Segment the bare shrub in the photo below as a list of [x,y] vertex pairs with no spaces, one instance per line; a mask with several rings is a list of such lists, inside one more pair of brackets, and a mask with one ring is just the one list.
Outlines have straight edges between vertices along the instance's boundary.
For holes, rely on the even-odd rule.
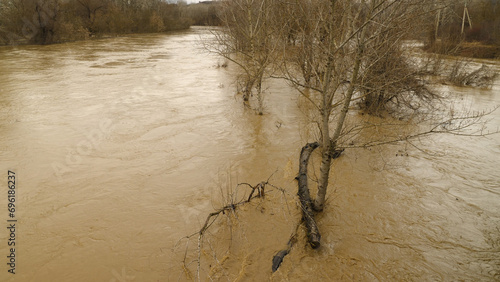
[[205,46],[209,51],[217,54],[229,61],[233,62],[239,73],[236,78],[238,86],[238,92],[242,93],[245,106],[250,99],[255,93],[258,104],[256,108],[259,115],[263,115],[263,84],[268,66],[274,61],[273,57],[276,46],[273,41],[273,21],[272,12],[275,5],[275,0],[261,0],[257,1],[249,0],[235,0],[222,3],[220,7],[219,18],[225,29],[214,29],[213,32],[215,38],[215,42],[206,42]]
[[[381,44],[386,46],[367,53],[367,63],[359,87],[360,91],[362,95],[359,104],[360,108],[370,114],[380,116],[387,113],[396,113],[409,110],[417,111],[422,105],[422,103],[429,103],[439,96],[432,91],[420,76],[421,70],[404,56],[401,45],[392,45],[392,42],[386,41]],[[431,66],[431,71],[437,71],[438,63]]]
[[474,70],[467,70],[467,66],[470,61],[464,60],[457,60],[452,66],[450,71],[447,76],[446,81],[454,85],[459,86],[468,86],[486,88],[491,87],[498,75],[496,72],[489,67],[483,64],[482,66]]
[[441,54],[427,53],[424,58],[422,58],[419,64],[419,74],[423,76],[428,75],[434,76],[442,74],[444,70],[445,64]]

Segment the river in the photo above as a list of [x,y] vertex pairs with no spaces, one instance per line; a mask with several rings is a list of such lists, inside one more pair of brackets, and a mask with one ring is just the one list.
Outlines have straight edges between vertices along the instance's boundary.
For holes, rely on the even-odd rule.
[[[242,182],[256,184],[271,177],[269,181],[287,192],[270,189],[265,200],[257,199],[234,214],[214,224],[202,255],[202,279],[250,281],[424,281],[499,281],[500,274],[500,136],[470,137],[439,135],[419,140],[417,147],[406,144],[348,150],[334,164],[327,208],[317,219],[323,237],[320,250],[311,250],[303,241],[303,230],[299,228],[299,239],[277,273],[271,274],[271,256],[284,247],[300,216],[295,200],[298,157],[301,146],[315,139],[307,117],[307,103],[281,81],[270,81],[266,89],[265,113],[262,117],[241,105],[241,97],[235,95],[234,70],[220,67],[221,59],[206,52],[199,42],[211,34],[205,28],[192,28],[188,31],[165,34],[139,35],[45,46],[0,47],[0,170],[4,177],[0,185],[1,207],[0,277],[0,281],[184,281],[196,277],[196,240],[178,240],[200,229],[208,213],[218,207],[222,195]],[[451,93],[459,103],[481,111],[500,104],[500,86],[499,81],[489,90],[440,86],[442,93]],[[15,275],[8,273],[10,249],[8,242],[7,175],[9,170],[16,174]],[[500,114],[497,110],[490,117],[489,127],[494,130],[500,125]],[[189,272],[183,269],[186,242],[190,241],[186,263]],[[499,62],[489,61],[490,66],[500,71]]]

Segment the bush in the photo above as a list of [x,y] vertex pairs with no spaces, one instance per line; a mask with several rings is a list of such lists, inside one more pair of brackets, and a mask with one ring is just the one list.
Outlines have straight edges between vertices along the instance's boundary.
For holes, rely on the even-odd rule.
[[449,74],[447,77],[447,81],[457,86],[470,86],[479,87],[483,88],[490,87],[497,77],[497,73],[486,65],[482,65],[479,69],[469,71],[466,69],[467,61],[461,60],[457,60],[452,66]]
[[[381,116],[386,113],[397,115],[401,112],[408,110],[417,110],[422,103],[427,103],[438,96],[431,92],[417,76],[423,72],[409,61],[404,55],[402,50],[397,46],[391,46],[391,42],[387,42],[387,48],[381,48],[385,51],[379,51],[368,54],[368,64],[364,71],[362,82],[360,86],[361,98],[359,104],[360,109],[372,115]],[[437,68],[440,66],[433,66]]]

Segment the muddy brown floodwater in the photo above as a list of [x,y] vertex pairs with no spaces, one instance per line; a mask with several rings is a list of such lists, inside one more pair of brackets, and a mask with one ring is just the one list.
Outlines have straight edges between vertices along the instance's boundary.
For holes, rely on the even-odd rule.
[[[188,31],[159,35],[141,35],[47,46],[0,47],[0,142],[1,206],[0,281],[185,281],[196,277],[196,240],[177,240],[200,229],[207,215],[220,202],[221,194],[240,182],[257,183],[274,174],[269,181],[286,190],[286,194],[270,189],[265,200],[257,199],[235,215],[221,217],[212,227],[202,254],[201,278],[226,281],[500,281],[500,135],[479,138],[439,135],[417,141],[420,149],[404,144],[346,151],[334,164],[327,208],[317,220],[323,237],[320,250],[311,250],[300,237],[277,273],[271,274],[271,257],[285,245],[300,215],[295,200],[299,147],[314,139],[303,100],[280,81],[271,81],[266,90],[265,115],[261,117],[241,106],[240,98],[234,95],[234,69],[217,67],[221,59],[207,54],[198,43],[199,37],[211,37],[205,28],[193,28]],[[451,93],[460,105],[469,105],[474,109],[487,109],[500,103],[500,86],[497,82],[491,90],[441,87],[442,93]],[[16,172],[16,275],[8,273],[7,177],[8,170]],[[491,115],[490,129],[500,126],[499,111]],[[498,61],[485,62],[498,70]],[[318,156],[314,156],[312,166],[317,169]],[[187,241],[186,271],[183,261]]]

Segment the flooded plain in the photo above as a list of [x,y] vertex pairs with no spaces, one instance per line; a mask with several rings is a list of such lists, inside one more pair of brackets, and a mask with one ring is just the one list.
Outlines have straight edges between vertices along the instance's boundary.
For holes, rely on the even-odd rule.
[[[306,103],[282,81],[271,81],[267,84],[264,117],[241,105],[241,97],[235,95],[234,69],[219,67],[221,59],[207,53],[199,43],[200,38],[211,36],[207,29],[193,28],[184,32],[156,35],[140,35],[46,46],[0,47],[0,169],[3,176],[0,220],[7,227],[7,172],[16,172],[16,275],[8,273],[8,228],[0,232],[0,281],[184,281],[196,278],[196,240],[178,240],[199,230],[208,214],[221,205],[221,198],[241,182],[256,184],[269,178],[270,183],[285,190],[270,189],[265,199],[256,199],[234,215],[222,216],[207,235],[200,268],[202,280],[247,281],[499,281],[500,274],[500,136],[468,137],[442,134],[420,139],[411,144],[388,145],[374,148],[348,150],[333,164],[327,208],[318,218],[323,247],[312,251],[305,243],[302,228],[298,229],[298,240],[278,271],[271,274],[271,257],[284,247],[300,218],[295,196],[300,147],[316,138],[308,117]],[[469,105],[474,110],[486,110],[500,104],[500,84],[498,80],[491,90],[439,86],[441,93],[451,94],[460,105]],[[500,126],[500,111],[490,114],[489,129],[494,130]],[[318,156],[313,156],[312,171],[317,168]],[[499,71],[498,61],[485,62]]]

